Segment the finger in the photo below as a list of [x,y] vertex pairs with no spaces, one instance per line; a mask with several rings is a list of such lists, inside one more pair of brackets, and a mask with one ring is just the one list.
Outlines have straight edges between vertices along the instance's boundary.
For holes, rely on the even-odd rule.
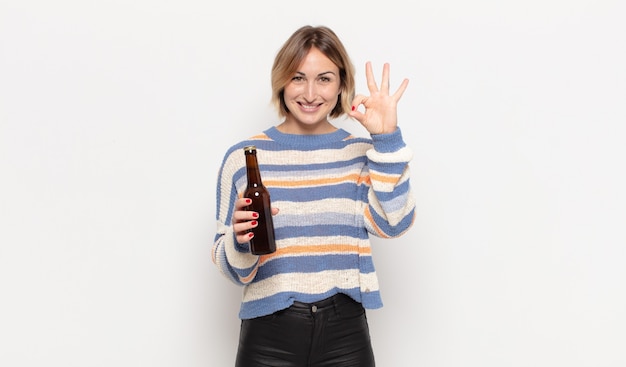
[[385,63],[383,67],[382,79],[381,84],[381,92],[386,95],[389,95],[390,81],[389,73],[390,67],[388,63]]
[[365,103],[365,102],[367,98],[366,96],[359,94],[355,96],[352,101],[352,111],[353,111],[357,110],[360,105]]
[[373,74],[371,62],[367,61],[369,62],[366,62],[366,77],[368,89],[371,95],[372,94],[378,92],[379,90],[377,85]]
[[253,236],[253,229],[258,226],[258,222],[255,220],[249,220],[251,221],[246,221],[234,224],[233,225],[233,230],[236,234],[237,242],[241,244],[248,242]]
[[234,224],[251,220],[258,218],[258,213],[252,211],[246,210],[247,206],[251,203],[251,200],[247,198],[240,198],[235,201],[235,206],[232,219],[232,224]]
[[238,199],[237,199],[234,204],[234,210],[237,211],[242,210],[250,204],[251,204],[251,199],[243,197]]
[[349,112],[349,116],[354,119],[361,123],[363,123],[365,116],[364,114],[357,110],[356,110]]
[[258,226],[258,222],[256,219],[252,219],[233,224],[233,231],[238,235],[242,234]]
[[254,236],[255,235],[251,232],[245,232],[236,236],[236,239],[239,244],[244,244],[250,241]]
[[251,221],[246,221],[234,224],[233,226],[233,230],[237,235],[241,235],[246,233],[252,229],[258,226],[258,221],[256,220],[249,220]]
[[236,224],[253,220],[258,219],[259,215],[255,211],[239,210],[233,213],[233,218],[231,223]]
[[409,83],[409,80],[405,78],[399,87],[396,91],[393,96],[393,98],[397,101],[401,98],[404,92],[407,88]]
[[362,103],[364,106],[365,100],[366,102],[367,97],[362,95],[356,95],[353,100],[352,103],[351,111],[348,115],[353,118],[357,119],[358,121],[362,121],[364,114],[358,110],[359,107]]

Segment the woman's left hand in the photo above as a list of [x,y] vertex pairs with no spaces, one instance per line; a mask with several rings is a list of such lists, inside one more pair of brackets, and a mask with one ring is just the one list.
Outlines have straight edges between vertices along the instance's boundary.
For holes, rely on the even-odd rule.
[[[408,79],[404,79],[400,86],[394,94],[390,96],[389,75],[389,63],[384,63],[382,78],[380,89],[377,85],[373,75],[371,62],[366,62],[366,70],[367,86],[371,96],[360,95],[356,95],[352,103],[352,110],[348,115],[354,118],[364,126],[370,134],[383,134],[395,132],[397,125],[397,104],[408,85]],[[359,105],[363,105],[366,108],[364,113],[358,110]]]

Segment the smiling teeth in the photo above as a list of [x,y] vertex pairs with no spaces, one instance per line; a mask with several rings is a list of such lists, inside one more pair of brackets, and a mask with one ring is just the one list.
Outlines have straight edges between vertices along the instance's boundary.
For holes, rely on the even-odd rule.
[[302,105],[303,108],[308,109],[313,109],[317,107],[318,106],[312,105]]

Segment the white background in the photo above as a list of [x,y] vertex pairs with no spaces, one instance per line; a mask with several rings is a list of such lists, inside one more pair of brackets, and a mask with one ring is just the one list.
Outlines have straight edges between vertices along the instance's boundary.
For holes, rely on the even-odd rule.
[[[278,122],[270,104],[270,68],[276,51],[293,31],[304,24],[331,26],[344,41],[358,71],[358,92],[365,92],[364,63],[370,59],[379,78],[383,61],[391,63],[392,87],[408,76],[410,83],[398,109],[406,143],[413,148],[412,181],[418,206],[415,226],[401,240],[374,240],[374,254],[386,307],[368,313],[378,366],[478,367],[525,366],[614,367],[626,365],[626,206],[624,169],[626,126],[626,51],[623,1],[613,0],[341,1],[296,2],[292,1],[215,2],[190,0],[86,1],[1,0],[0,17],[0,366],[133,366],[169,367],[232,366],[237,345],[240,290],[220,275],[209,259],[215,228],[215,178],[227,147]],[[336,122],[360,136],[365,132],[355,121]]]

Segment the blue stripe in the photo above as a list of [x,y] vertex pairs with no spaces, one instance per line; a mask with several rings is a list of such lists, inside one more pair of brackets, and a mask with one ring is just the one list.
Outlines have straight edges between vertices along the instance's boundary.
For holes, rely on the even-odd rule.
[[235,283],[240,285],[244,285],[243,284],[240,280],[238,275],[227,261],[225,254],[224,246],[223,245],[220,249],[222,257],[217,257],[217,260],[220,261],[220,267],[223,269],[227,269],[228,273],[226,275]]
[[275,228],[275,235],[278,240],[282,239],[302,237],[321,236],[346,236],[358,239],[368,239],[368,234],[362,227],[334,224],[336,225],[296,226],[290,226]]
[[[289,169],[293,166],[283,166],[281,170],[272,170],[261,166],[260,168],[262,176],[262,180],[266,182],[270,180],[282,180],[286,177],[290,178],[297,177],[309,177],[310,180],[321,179],[326,179],[345,176],[347,172],[360,175],[368,168],[364,167],[360,167],[357,163],[351,166],[345,167],[335,167],[327,169],[313,170],[304,171],[295,169]],[[233,181],[236,187],[246,188],[247,182],[246,170],[244,166],[243,168],[238,169],[233,176]],[[356,184],[356,179],[350,183]],[[269,184],[267,188],[272,188]]]
[[[285,309],[292,305],[294,301],[309,303],[316,302],[332,296],[338,293],[345,293],[359,302],[363,299],[359,288],[341,289],[337,287],[326,292],[318,294],[312,294],[293,292],[281,292],[258,300],[243,302],[241,305],[239,316],[242,319],[246,319],[268,315],[280,310]],[[366,307],[375,309],[379,302],[373,302],[368,298],[369,304],[362,304]],[[377,295],[380,297],[378,292],[369,292],[373,297]]]
[[[346,161],[333,162],[318,164],[294,164],[276,165],[259,163],[259,168],[262,173],[263,180],[272,179],[279,179],[283,177],[288,177],[290,178],[302,176],[321,177],[326,178],[328,177],[343,176],[348,172],[360,173],[364,168],[366,161],[363,157],[359,157]],[[246,177],[246,169],[244,165],[236,171],[233,176],[233,181],[236,182]]]
[[401,128],[397,127],[395,131],[391,133],[387,134],[372,135],[372,142],[375,147],[376,151],[383,153],[388,153],[395,152],[406,146],[402,138]]
[[381,230],[383,232],[390,237],[394,237],[398,236],[408,229],[413,221],[414,211],[416,209],[412,209],[397,225],[393,226],[389,224],[386,220],[379,215],[379,214],[372,210],[371,211],[372,216],[376,224]]
[[379,172],[386,175],[400,175],[404,172],[407,167],[407,162],[403,161],[390,163],[389,162],[381,163],[373,161],[369,161],[368,165],[371,172]]
[[396,186],[392,192],[380,191],[375,191],[375,195],[380,202],[384,202],[388,201],[393,200],[397,197],[405,195],[410,192],[410,185],[408,180]]
[[283,171],[288,172],[299,171],[303,171],[307,172],[312,171],[318,171],[327,172],[332,169],[343,168],[342,172],[344,172],[346,167],[365,165],[366,160],[365,156],[358,156],[353,159],[311,164],[291,164],[283,165],[263,164],[260,161],[260,168],[272,172],[279,172]]
[[355,195],[358,191],[358,186],[356,182],[348,182],[334,185],[322,186],[291,188],[282,188],[272,187],[268,188],[273,201],[307,202],[335,198],[343,198],[355,200]]
[[365,274],[374,273],[375,269],[372,256],[361,256],[360,258],[359,269],[361,274]]
[[405,208],[408,197],[407,195],[402,195],[391,200],[385,201],[381,201],[380,203],[383,209],[386,213],[392,213],[400,210]]
[[335,225],[341,223],[349,225],[355,223],[355,216],[351,213],[347,214],[343,213],[325,212],[320,211],[318,215],[303,214],[303,215],[280,214],[274,217],[274,224],[275,228],[301,223],[309,226],[320,225]]
[[259,269],[255,277],[255,281],[259,281],[279,274],[296,273],[313,273],[322,272],[328,270],[343,270],[356,269],[359,264],[359,253],[347,253],[345,254],[309,255],[287,256],[273,259],[262,265]]
[[381,308],[383,305],[379,290],[375,290],[377,291],[373,291],[360,293],[361,299],[361,301],[365,308],[372,309],[374,309]]

